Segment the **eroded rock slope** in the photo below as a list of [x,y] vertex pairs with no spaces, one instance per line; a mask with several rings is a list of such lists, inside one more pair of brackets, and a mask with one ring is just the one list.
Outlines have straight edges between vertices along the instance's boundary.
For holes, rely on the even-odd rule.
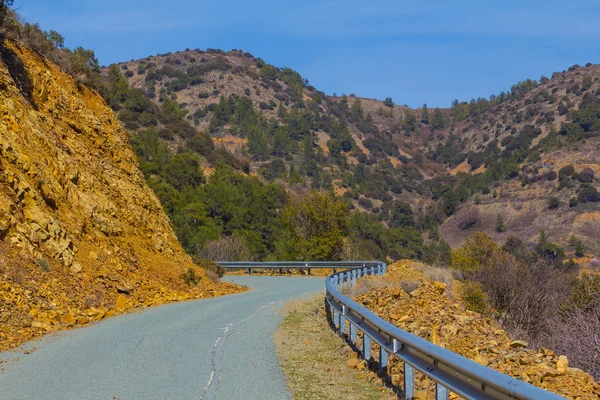
[[[237,291],[235,286],[214,281],[192,263],[179,244],[155,194],[146,184],[124,131],[102,98],[44,59],[12,42],[5,41],[0,48],[0,350],[14,347],[29,339],[55,330],[78,326],[135,308],[191,298],[207,297]],[[194,270],[200,284],[192,288],[184,283],[181,273]]]

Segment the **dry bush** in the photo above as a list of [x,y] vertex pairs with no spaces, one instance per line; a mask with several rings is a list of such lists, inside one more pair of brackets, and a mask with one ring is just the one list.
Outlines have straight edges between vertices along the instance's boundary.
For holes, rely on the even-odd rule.
[[543,259],[527,264],[520,263],[510,255],[495,262],[471,275],[471,279],[482,284],[483,289],[488,295],[491,306],[495,308],[502,323],[510,331],[521,331],[526,333],[528,337],[534,338],[551,329],[550,324],[561,304],[568,298],[570,291],[569,283],[572,279],[570,275],[554,267],[552,263]]
[[477,207],[473,206],[469,206],[462,209],[458,212],[456,216],[457,226],[463,230],[465,230],[475,226],[479,221],[480,217],[479,212]]
[[220,277],[224,276],[224,271],[222,267],[217,263],[209,259],[204,259],[194,256],[193,259],[194,263],[205,271],[210,279],[218,283]]
[[359,279],[356,286],[349,285],[342,289],[341,293],[350,298],[354,298],[370,291],[370,290],[385,287],[391,285],[383,280],[377,279]]
[[200,250],[199,250],[197,255],[199,259],[205,259],[217,261],[248,261],[251,259],[250,252],[242,239],[235,237],[223,237],[218,240],[209,242]]
[[449,296],[451,296],[452,292],[453,278],[453,274],[451,270],[445,268],[435,267],[424,264],[419,264],[421,265],[416,266],[416,269],[424,273],[430,280],[446,284],[446,288],[445,293]]
[[410,293],[418,288],[421,284],[419,281],[414,281],[410,280],[412,281],[404,281],[400,282],[400,286],[406,293]]
[[544,344],[561,354],[566,354],[569,360],[570,366],[579,368],[591,374],[596,379],[600,379],[600,308],[594,308],[596,309],[586,312],[579,310],[574,310],[553,325],[552,329],[544,339]]

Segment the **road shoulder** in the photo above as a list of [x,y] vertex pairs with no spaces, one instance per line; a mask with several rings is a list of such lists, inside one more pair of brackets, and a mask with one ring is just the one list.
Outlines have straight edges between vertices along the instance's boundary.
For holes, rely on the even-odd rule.
[[274,334],[274,338],[281,366],[293,399],[336,399],[345,400],[396,399],[391,391],[376,381],[369,381],[365,372],[352,368],[349,363],[355,353],[329,328],[323,306],[323,296],[318,296],[309,300],[288,302],[283,309],[284,319]]

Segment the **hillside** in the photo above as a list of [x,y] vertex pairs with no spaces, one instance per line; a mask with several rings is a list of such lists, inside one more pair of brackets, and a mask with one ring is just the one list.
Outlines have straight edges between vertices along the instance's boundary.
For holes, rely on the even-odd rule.
[[[600,66],[589,65],[584,67],[574,66],[561,73],[555,73],[551,79],[543,77],[538,81],[525,81],[513,87],[511,96],[507,99],[505,92],[490,102],[481,101],[470,104],[471,111],[460,110],[465,104],[454,107],[454,114],[468,112],[470,116],[454,125],[447,133],[463,137],[455,146],[444,145],[450,152],[461,156],[444,159],[459,177],[460,171],[479,176],[481,191],[441,226],[440,233],[455,247],[476,230],[484,230],[502,242],[511,234],[532,242],[543,228],[551,239],[564,245],[572,234],[577,236],[594,255],[600,252],[597,227],[600,216],[598,189],[600,168],[600,122],[599,118],[600,88]],[[496,232],[498,214],[504,219],[505,228],[504,232]],[[431,158],[443,157],[443,151],[430,152]],[[465,229],[465,220],[474,216],[479,216]]]
[[[0,349],[13,348],[27,340],[60,329],[76,327],[136,308],[191,298],[208,297],[238,291],[233,285],[221,283],[192,263],[179,244],[158,199],[145,182],[125,132],[103,99],[44,58],[12,41],[5,40],[0,45],[0,103],[3,109],[0,124],[0,298]],[[187,286],[181,274],[194,272],[199,284],[195,287]]]
[[[287,167],[294,165],[304,177],[303,184],[313,188],[329,188],[332,184],[343,192],[348,185],[342,181],[343,172],[351,172],[350,166],[359,164],[370,165],[385,160],[393,167],[402,165],[400,158],[411,156],[398,150],[404,141],[401,137],[392,138],[392,132],[404,115],[405,108],[397,106],[385,107],[381,101],[349,97],[337,98],[329,97],[308,84],[298,73],[288,68],[279,69],[247,53],[235,50],[228,52],[217,50],[189,50],[182,52],[156,56],[120,64],[121,70],[130,85],[139,89],[158,104],[173,100],[185,111],[187,120],[199,131],[209,132],[217,146],[222,146],[236,156],[249,162],[250,171],[272,178],[266,170],[272,161],[283,158]],[[131,117],[127,106],[119,117],[132,129],[148,125]],[[173,149],[186,145],[186,136],[164,134]],[[390,190],[393,183],[374,197],[393,198],[401,189]]]
[[[468,102],[455,101],[449,109],[410,109],[387,102],[348,96],[332,97],[320,92],[291,69],[274,67],[251,55],[237,50],[187,50],[120,64],[120,70],[131,84],[160,106],[178,104],[186,120],[198,131],[210,136],[215,146],[231,153],[245,171],[277,183],[296,193],[309,189],[332,190],[357,211],[367,211],[377,220],[389,223],[393,218],[395,202],[405,202],[411,205],[415,226],[434,240],[439,235],[453,246],[458,246],[475,231],[484,230],[501,241],[513,234],[531,243],[543,228],[551,239],[566,247],[570,235],[575,235],[582,240],[590,256],[600,251],[594,228],[600,209],[597,195],[599,164],[598,115],[594,113],[600,102],[599,66],[575,67],[539,81],[527,80],[514,85],[509,91]],[[133,130],[155,125],[172,150],[194,150],[193,130],[186,135],[159,122],[145,123],[125,106],[117,109],[120,119]],[[502,231],[496,233],[498,214],[505,221]],[[209,169],[216,159],[209,157],[205,164]],[[554,197],[559,204],[548,205]]]

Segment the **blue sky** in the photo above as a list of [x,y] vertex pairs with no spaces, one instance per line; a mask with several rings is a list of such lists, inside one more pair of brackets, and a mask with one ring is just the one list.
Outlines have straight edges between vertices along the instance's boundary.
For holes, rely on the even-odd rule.
[[414,107],[423,105],[447,107],[454,98],[461,100],[486,96],[505,90],[518,81],[564,70],[573,64],[600,63],[600,2],[596,0],[544,0],[460,1],[438,0],[423,1],[287,0],[220,1],[184,0],[170,2],[162,0],[15,0],[15,7],[28,22],[38,22],[44,30],[54,29],[65,36],[67,47],[81,46],[93,49],[103,65],[188,48],[242,49],[279,67],[290,67],[298,71],[316,87],[328,94],[354,93],[358,96],[376,98],[392,97],[396,103]]

